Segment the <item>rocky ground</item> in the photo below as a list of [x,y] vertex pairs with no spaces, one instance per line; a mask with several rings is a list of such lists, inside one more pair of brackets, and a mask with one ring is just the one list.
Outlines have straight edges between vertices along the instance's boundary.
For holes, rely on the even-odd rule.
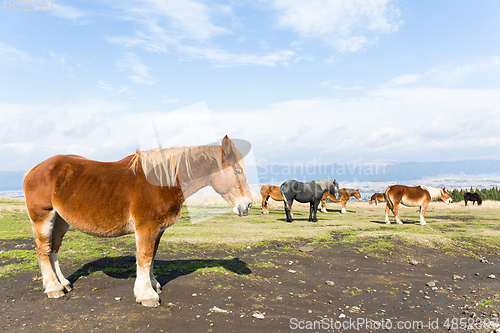
[[[73,284],[74,289],[61,299],[48,299],[42,291],[40,277],[33,274],[21,274],[0,278],[0,332],[110,332],[114,331],[177,332],[280,332],[303,330],[313,332],[443,332],[482,328],[486,332],[494,330],[488,323],[497,321],[499,313],[500,255],[466,257],[441,250],[402,246],[393,252],[369,253],[356,246],[343,247],[325,243],[318,243],[309,248],[299,241],[289,243],[275,243],[242,251],[194,249],[188,253],[158,254],[155,264],[156,272],[161,272],[158,278],[163,287],[161,307],[145,308],[135,303],[133,295],[133,253],[119,257],[101,258],[80,263],[73,267],[63,267],[63,271]],[[5,251],[14,248],[34,249],[30,241],[2,241],[0,250]],[[106,267],[124,267],[110,272]]]

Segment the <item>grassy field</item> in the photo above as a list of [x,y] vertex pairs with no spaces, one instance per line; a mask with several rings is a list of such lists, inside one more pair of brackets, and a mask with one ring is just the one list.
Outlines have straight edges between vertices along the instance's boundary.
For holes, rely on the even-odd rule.
[[[396,225],[392,213],[390,217],[392,222],[389,226],[384,223],[384,204],[376,206],[365,203],[348,203],[346,214],[340,214],[340,204],[327,204],[329,214],[318,212],[318,223],[308,223],[308,208],[303,205],[294,206],[294,223],[286,223],[283,209],[276,203],[269,207],[270,214],[262,216],[259,202],[256,203],[249,216],[239,218],[219,205],[198,206],[190,205],[189,211],[184,207],[180,221],[164,233],[159,251],[170,253],[192,251],[195,258],[197,250],[210,249],[240,250],[245,248],[262,247],[278,243],[286,250],[287,244],[295,243],[328,246],[356,246],[376,257],[378,253],[394,251],[405,245],[445,249],[447,253],[456,255],[479,256],[489,253],[500,253],[498,238],[500,234],[499,215],[500,203],[487,201],[481,206],[464,207],[462,203],[454,203],[448,206],[440,202],[432,202],[426,214],[427,226],[420,226],[416,208],[404,208],[399,211],[404,224]],[[16,241],[16,247],[6,250],[0,251],[0,276],[4,276],[38,269],[35,251],[26,251],[28,247],[33,250],[33,236],[28,216],[23,201],[18,199],[1,199],[0,204],[0,244],[5,249],[9,242]],[[113,257],[134,254],[135,240],[133,235],[113,239],[95,238],[70,228],[64,240],[60,255],[66,265],[76,264],[84,260],[108,256]],[[192,223],[189,217],[189,213],[197,215],[214,215],[214,217],[199,223]]]

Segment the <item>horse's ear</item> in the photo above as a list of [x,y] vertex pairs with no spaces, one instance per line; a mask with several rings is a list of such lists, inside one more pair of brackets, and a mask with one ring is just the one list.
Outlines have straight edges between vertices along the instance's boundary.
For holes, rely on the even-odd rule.
[[232,143],[230,139],[229,139],[227,135],[223,138],[222,145],[222,150],[224,154],[224,155],[228,155],[231,153],[232,149]]

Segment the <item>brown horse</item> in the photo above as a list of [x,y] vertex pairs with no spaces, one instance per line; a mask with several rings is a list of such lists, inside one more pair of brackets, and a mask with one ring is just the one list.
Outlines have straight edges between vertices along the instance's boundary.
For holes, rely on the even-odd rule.
[[267,185],[263,185],[260,190],[262,197],[262,214],[269,214],[269,211],[267,206],[269,197],[276,201],[283,201],[283,199],[280,193],[279,186]]
[[354,196],[358,201],[362,199],[362,198],[358,189],[341,188],[340,191],[341,198],[339,200],[335,199],[335,197],[328,192],[325,193],[322,198],[321,205],[322,206],[321,210],[323,213],[327,213],[326,207],[326,203],[327,199],[331,200],[333,202],[342,202],[342,206],[341,213],[346,213],[346,204],[349,199]]
[[400,203],[401,204],[410,207],[415,207],[419,206],[420,218],[420,224],[425,226],[424,216],[429,203],[432,200],[440,199],[448,205],[452,200],[445,187],[437,188],[422,186],[411,187],[400,185],[394,185],[387,188],[385,192],[385,196],[387,204],[385,211],[385,223],[390,224],[388,215],[390,209],[396,217],[396,221],[400,224],[403,224],[400,219],[398,213]]
[[385,197],[384,193],[376,193],[372,195],[369,201],[370,206],[372,203],[373,205],[373,201],[375,201],[375,205],[378,205],[378,202],[383,202],[385,201]]
[[43,277],[44,292],[51,298],[63,297],[65,291],[71,291],[70,283],[63,275],[59,266],[58,253],[62,240],[70,225],[87,234],[103,237],[114,237],[135,233],[137,253],[137,276],[134,288],[135,300],[145,306],[154,307],[159,305],[160,285],[154,276],[153,263],[163,231],[179,219],[182,205],[185,199],[203,187],[210,186],[228,202],[239,216],[248,215],[252,204],[252,196],[243,169],[244,165],[241,154],[226,135],[220,145],[184,147],[137,152],[116,162],[98,162],[74,155],[58,155],[50,158],[34,167],[26,174],[23,186],[28,211],[34,233],[39,263]]

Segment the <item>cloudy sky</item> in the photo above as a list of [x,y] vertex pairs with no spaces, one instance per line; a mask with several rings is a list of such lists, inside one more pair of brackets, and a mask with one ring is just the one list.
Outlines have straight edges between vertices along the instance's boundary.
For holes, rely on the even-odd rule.
[[[500,45],[498,41],[500,6],[499,1],[315,0],[233,0],[221,1],[199,0],[167,1],[161,0],[47,1],[47,8],[27,8],[7,6],[0,11],[0,170],[24,170],[57,153],[70,153],[100,160],[117,160],[140,148],[140,132],[159,119],[174,119],[169,113],[194,105],[207,105],[212,125],[206,122],[205,130],[218,136],[227,135],[252,142],[255,159],[260,163],[331,163],[383,161],[441,161],[500,158]],[[187,143],[207,140],[203,127],[197,130],[177,120]],[[175,135],[164,131],[162,138]]]

